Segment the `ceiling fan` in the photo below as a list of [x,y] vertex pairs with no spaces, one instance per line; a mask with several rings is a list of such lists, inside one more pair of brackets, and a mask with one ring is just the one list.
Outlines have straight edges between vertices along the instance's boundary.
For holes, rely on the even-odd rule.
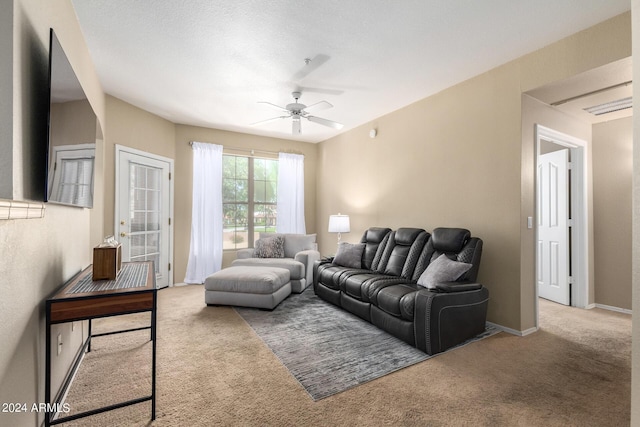
[[287,114],[250,124],[253,125],[259,125],[282,119],[292,118],[292,134],[297,135],[301,134],[301,118],[326,126],[336,129],[341,129],[343,124],[326,119],[314,116],[309,114],[310,111],[317,111],[334,107],[330,102],[323,101],[307,106],[298,102],[301,96],[301,92],[296,91],[291,94],[296,102],[287,104],[285,108],[268,102],[262,101],[257,103],[266,105],[279,111]]

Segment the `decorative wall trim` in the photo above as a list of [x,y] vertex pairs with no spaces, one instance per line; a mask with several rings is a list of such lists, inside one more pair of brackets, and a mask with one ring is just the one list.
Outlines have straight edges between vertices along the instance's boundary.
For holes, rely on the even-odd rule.
[[510,328],[497,324],[490,322],[485,322],[490,325],[491,325],[500,330],[511,334],[514,335],[522,337],[529,335],[537,331],[539,329],[535,327],[534,327],[527,329],[523,331],[520,331]]
[[45,206],[43,202],[32,202],[8,200],[4,200],[0,199],[0,220],[26,219],[43,218],[45,211]]

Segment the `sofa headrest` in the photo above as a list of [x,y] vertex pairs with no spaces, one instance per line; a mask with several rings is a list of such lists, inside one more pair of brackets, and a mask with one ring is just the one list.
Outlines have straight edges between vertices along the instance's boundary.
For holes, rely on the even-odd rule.
[[363,237],[362,243],[381,243],[384,238],[392,229],[387,228],[373,227],[368,229]]
[[400,245],[409,246],[413,244],[416,239],[420,234],[425,232],[425,230],[416,228],[398,228],[395,233],[395,243]]
[[433,230],[431,238],[434,249],[441,252],[450,253],[456,253],[460,252],[465,244],[471,236],[469,230],[458,228],[437,228]]

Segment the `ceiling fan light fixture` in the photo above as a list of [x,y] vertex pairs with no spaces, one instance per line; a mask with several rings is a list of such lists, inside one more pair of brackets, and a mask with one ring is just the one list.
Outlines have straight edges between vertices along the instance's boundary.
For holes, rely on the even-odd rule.
[[311,105],[307,106],[298,102],[302,92],[296,91],[291,93],[295,100],[294,103],[287,104],[286,107],[281,107],[275,104],[263,101],[259,101],[259,103],[287,114],[254,123],[254,125],[266,123],[276,120],[290,118],[292,119],[292,131],[293,135],[301,135],[301,118],[305,118],[309,121],[313,122],[339,130],[344,126],[340,123],[326,119],[310,115],[308,110],[320,110],[333,107],[328,101],[321,101]]
[[630,108],[632,108],[632,97],[627,97],[622,99],[586,108],[583,110],[597,116]]

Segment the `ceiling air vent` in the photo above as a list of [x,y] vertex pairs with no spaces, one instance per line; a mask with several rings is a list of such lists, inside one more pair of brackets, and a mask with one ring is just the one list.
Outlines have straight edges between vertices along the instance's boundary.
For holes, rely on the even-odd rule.
[[621,99],[583,109],[588,112],[597,116],[630,108],[632,107],[632,97],[629,97]]

